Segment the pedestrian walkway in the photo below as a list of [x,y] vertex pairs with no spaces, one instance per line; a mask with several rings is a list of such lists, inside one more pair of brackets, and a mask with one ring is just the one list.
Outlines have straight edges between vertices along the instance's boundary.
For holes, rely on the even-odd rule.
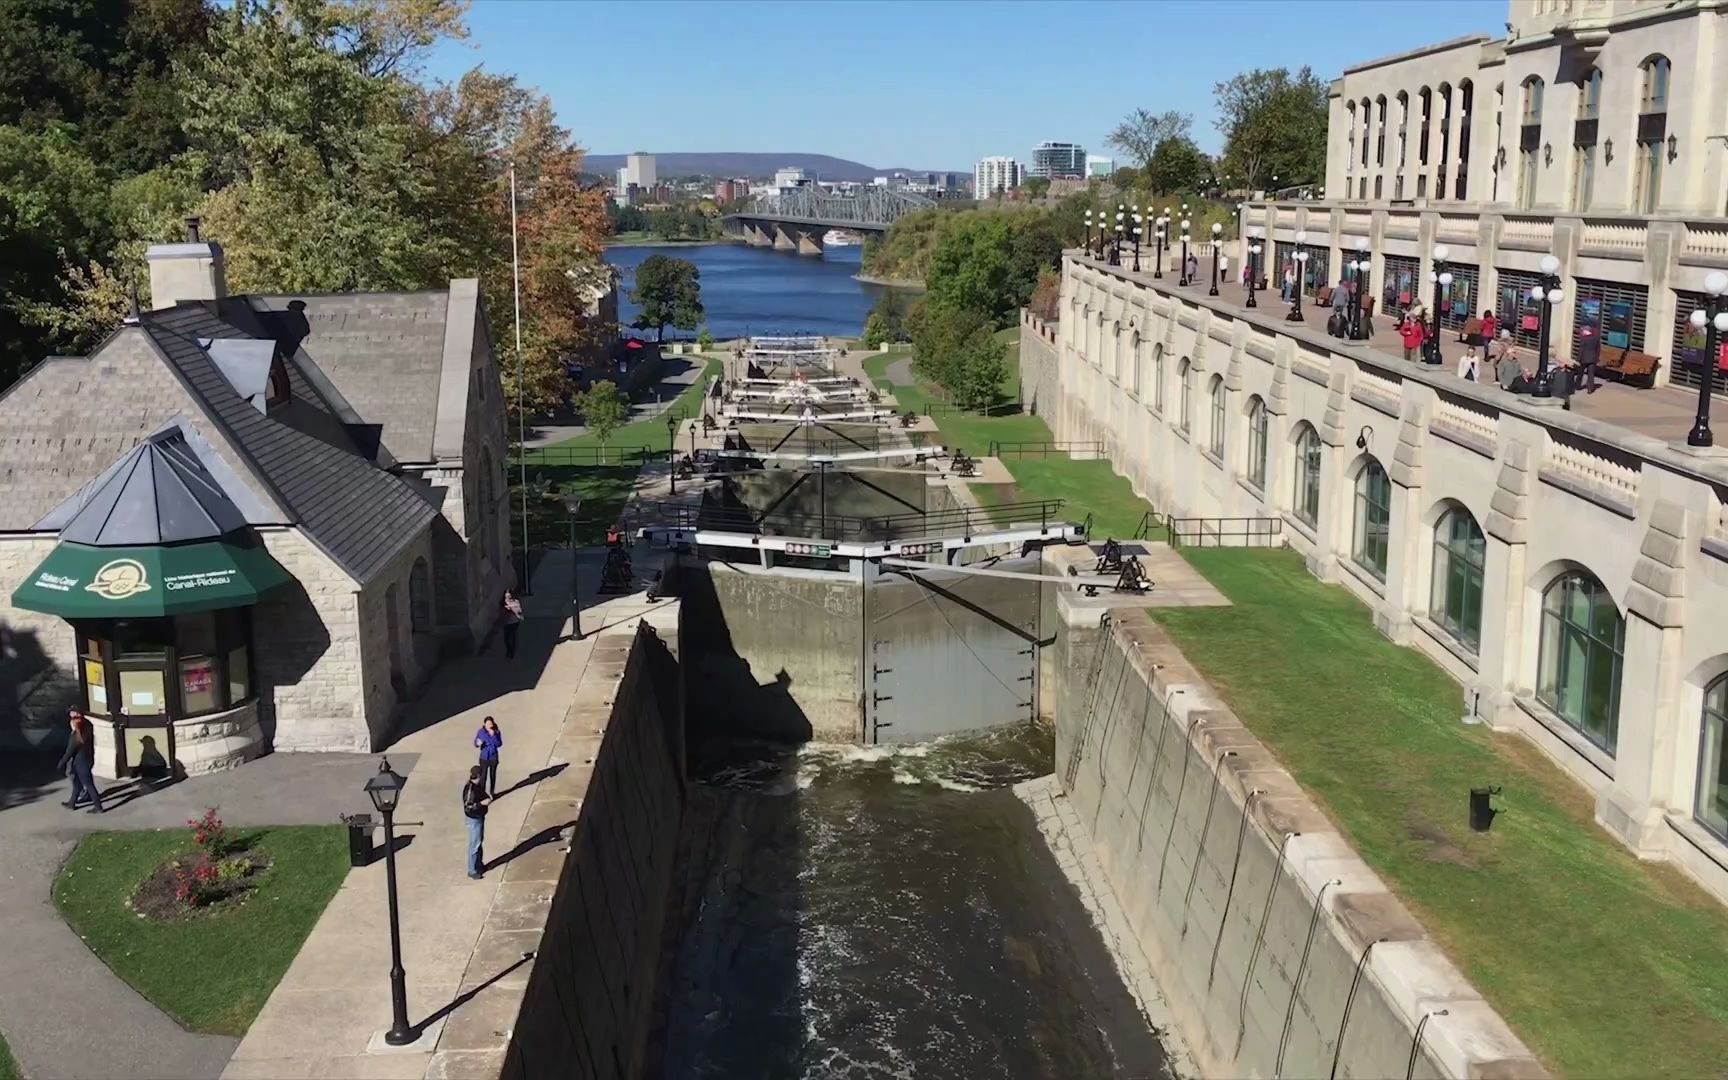
[[[684,366],[654,383],[641,388],[633,394],[630,410],[623,423],[628,424],[654,418],[670,408],[684,391],[700,378],[706,367],[706,356],[690,353],[680,356],[667,356],[663,362],[675,367]],[[525,444],[529,449],[553,445],[587,433],[586,426],[579,424],[536,424],[531,425]]]
[[[196,777],[156,791],[106,784],[106,815],[67,811],[58,803],[70,793],[64,778],[51,777],[52,756],[7,756],[0,778],[6,809],[0,813],[0,911],[5,911],[4,947],[0,949],[0,1027],[26,1076],[41,1080],[135,1077],[144,1080],[207,1080],[219,1075],[239,1041],[231,1037],[188,1033],[144,999],[99,960],[61,919],[51,900],[52,882],[79,839],[90,831],[181,827],[208,806],[216,806],[230,826],[334,824],[338,813],[360,810],[366,803],[362,785],[375,769],[375,757],[361,754],[276,754],[236,770]],[[398,771],[415,777],[415,756],[409,752],[392,759]]]
[[[496,912],[544,911],[511,882],[546,859],[561,861],[568,842],[521,845],[523,830],[567,823],[529,821],[538,783],[569,784],[556,768],[554,748],[573,708],[603,627],[626,630],[650,605],[638,594],[601,602],[593,596],[603,553],[582,552],[583,639],[568,634],[573,563],[568,551],[553,551],[537,565],[533,594],[526,598],[519,654],[505,661],[500,647],[446,664],[406,716],[403,736],[387,751],[393,765],[401,754],[419,755],[397,811],[400,914],[409,1021],[420,1033],[414,1044],[392,1049],[381,1038],[391,1025],[389,928],[384,862],[352,870],[222,1074],[226,1078],[354,1077],[366,1078],[468,1075],[496,1071],[495,1053],[476,1050],[476,1015],[496,1012],[484,988],[525,986],[540,922],[511,923],[509,929],[532,933],[481,936]],[[477,882],[466,877],[461,788],[476,757],[472,737],[484,715],[497,717],[504,735],[497,801],[487,814],[486,876]],[[448,1031],[460,1045],[438,1053]],[[551,884],[534,885],[550,898]]]

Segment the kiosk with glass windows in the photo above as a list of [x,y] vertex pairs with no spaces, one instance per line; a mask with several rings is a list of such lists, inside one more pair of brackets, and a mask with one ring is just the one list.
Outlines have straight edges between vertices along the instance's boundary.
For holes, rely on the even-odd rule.
[[48,516],[37,528],[58,528],[59,544],[11,595],[15,606],[62,617],[76,634],[80,705],[97,731],[98,771],[105,775],[162,778],[178,772],[185,724],[196,721],[197,738],[225,743],[214,756],[243,756],[251,741],[261,746],[254,697],[252,606],[291,578],[269,554],[233,501],[176,429],[141,443],[84,490]]

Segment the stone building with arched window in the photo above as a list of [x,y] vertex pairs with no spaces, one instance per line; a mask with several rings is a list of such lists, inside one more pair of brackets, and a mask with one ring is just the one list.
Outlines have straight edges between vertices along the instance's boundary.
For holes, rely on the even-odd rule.
[[399,706],[416,693],[443,655],[472,649],[489,631],[509,579],[503,395],[475,280],[423,292],[280,296],[228,295],[220,246],[199,238],[194,221],[187,241],[149,250],[153,310],[136,313],[87,357],[46,359],[0,397],[0,747],[58,742],[68,706],[85,710],[97,728],[97,773],[113,777],[153,769],[190,773],[231,765],[271,748],[368,750],[386,740]]

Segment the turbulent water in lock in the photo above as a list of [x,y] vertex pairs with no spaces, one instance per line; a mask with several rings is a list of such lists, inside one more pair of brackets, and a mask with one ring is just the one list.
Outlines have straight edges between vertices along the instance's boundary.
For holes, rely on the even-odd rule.
[[653,1072],[664,1077],[1165,1077],[1163,1052],[1116,972],[1102,940],[1011,784],[1050,772],[1052,748],[1047,730],[1025,727],[989,735],[910,746],[785,748],[733,741],[692,748],[693,792],[675,901],[679,906]]

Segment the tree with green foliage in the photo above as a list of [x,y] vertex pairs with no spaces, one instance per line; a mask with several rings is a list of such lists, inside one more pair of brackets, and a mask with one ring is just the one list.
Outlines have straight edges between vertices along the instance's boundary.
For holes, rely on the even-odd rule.
[[1170,140],[1188,138],[1192,127],[1191,115],[1172,110],[1156,114],[1137,108],[1114,129],[1106,139],[1109,144],[1123,151],[1144,171],[1149,167],[1158,148]]
[[960,406],[982,410],[997,404],[1002,380],[1006,373],[1006,345],[995,338],[993,322],[982,312],[945,305],[927,299],[914,307],[906,320],[913,345],[915,366],[921,375],[947,390]]
[[1041,176],[1029,176],[1022,181],[1021,188],[1029,199],[1035,200],[1044,198],[1048,194],[1051,184],[1050,178]]
[[926,284],[930,304],[978,312],[996,324],[1007,325],[1029,298],[1042,268],[1059,264],[1063,243],[1047,212],[1035,210],[975,211],[957,215],[942,233],[932,257]]
[[886,343],[905,340],[907,303],[900,290],[886,288],[878,298],[867,317],[864,327],[862,342],[865,347],[875,349]]
[[639,319],[642,326],[656,328],[657,340],[662,340],[667,325],[681,329],[694,330],[702,321],[705,312],[700,297],[699,270],[691,261],[662,255],[651,255],[636,268],[633,287],[628,299],[640,309]]
[[1119,166],[1112,173],[1110,177],[1111,184],[1119,191],[1132,191],[1142,186],[1143,178],[1141,170],[1134,166]]
[[1293,75],[1287,68],[1255,69],[1215,85],[1218,109],[1217,128],[1225,136],[1224,171],[1243,180],[1243,186],[1252,191],[1269,186],[1274,175],[1282,185],[1316,182],[1324,177],[1327,130],[1327,87],[1305,66]]
[[1200,189],[1210,174],[1210,165],[1204,154],[1185,136],[1165,140],[1160,144],[1144,172],[1145,179],[1152,191],[1164,193],[1192,192]]
[[572,395],[572,407],[582,418],[584,425],[604,448],[611,436],[627,419],[630,409],[630,399],[611,380],[600,380],[591,384],[588,389]]
[[706,350],[712,347],[715,340],[711,332],[707,326],[703,326],[696,337],[697,344],[700,349]]

